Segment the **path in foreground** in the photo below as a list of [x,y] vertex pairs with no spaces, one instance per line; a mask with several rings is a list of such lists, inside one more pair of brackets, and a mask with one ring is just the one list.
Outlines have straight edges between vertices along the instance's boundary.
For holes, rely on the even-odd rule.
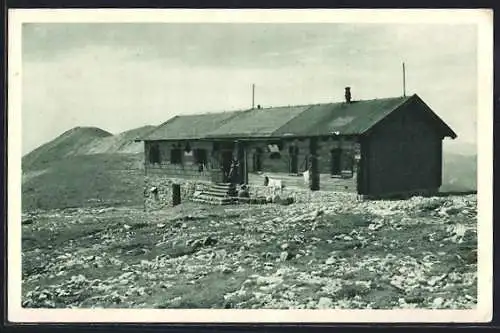
[[241,308],[474,308],[477,302],[476,227],[476,195],[444,198],[415,198],[405,201],[356,202],[325,195],[307,204],[215,207],[187,203],[161,212],[147,213],[135,208],[70,209],[24,214],[23,222],[23,307]]

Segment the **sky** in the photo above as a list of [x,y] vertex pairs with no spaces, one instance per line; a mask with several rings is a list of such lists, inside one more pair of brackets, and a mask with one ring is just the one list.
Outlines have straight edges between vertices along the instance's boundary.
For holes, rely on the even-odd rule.
[[144,125],[157,125],[176,115],[250,108],[252,103],[252,84],[256,84],[255,103],[263,107],[343,101],[345,87],[350,85],[353,100],[401,96],[403,92],[402,61],[406,67],[406,95],[417,93],[458,135],[457,142],[474,144],[476,140],[477,84],[477,30],[475,25],[410,24],[297,23],[293,24],[171,23],[24,23],[22,35],[22,144],[24,154],[75,126],[95,126],[113,133],[117,133]]

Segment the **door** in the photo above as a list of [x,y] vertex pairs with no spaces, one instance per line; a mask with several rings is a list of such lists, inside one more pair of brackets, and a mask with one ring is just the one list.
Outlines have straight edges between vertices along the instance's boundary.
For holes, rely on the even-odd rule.
[[298,174],[298,147],[290,147],[290,174]]
[[262,150],[259,148],[258,147],[253,155],[253,172],[257,172],[262,171]]
[[332,150],[331,151],[331,160],[330,158],[331,164],[331,175],[340,175],[341,173],[341,153],[342,153],[341,149],[334,149]]
[[238,179],[236,180],[237,184],[242,184],[247,183],[247,167],[246,154],[246,150],[245,145],[242,144],[238,145],[238,160],[239,164],[238,171]]
[[221,164],[223,175],[223,182],[229,182],[229,173],[231,169],[232,159],[233,161],[233,156],[232,151],[228,150],[224,150],[221,154],[221,160],[222,158]]
[[150,164],[159,164],[160,162],[160,152],[159,147],[157,143],[154,143],[150,145],[149,156],[149,160]]

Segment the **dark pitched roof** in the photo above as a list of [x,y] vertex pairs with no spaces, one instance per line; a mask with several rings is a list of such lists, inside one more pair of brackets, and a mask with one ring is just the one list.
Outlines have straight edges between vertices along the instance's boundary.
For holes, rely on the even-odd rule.
[[389,98],[369,100],[354,101],[350,103],[335,103],[314,105],[286,124],[273,134],[274,136],[289,135],[301,136],[308,135],[329,135],[336,132],[346,135],[362,134],[409,99],[411,97],[399,97],[397,98]]
[[303,113],[312,106],[307,105],[305,106],[299,106],[279,107],[259,109],[253,109],[241,112],[240,114],[222,125],[213,131],[210,132],[205,136],[214,138],[221,137],[229,137],[252,136],[266,137],[272,135],[277,131],[285,124]]
[[387,98],[355,101],[349,103],[334,103],[254,109],[219,113],[208,113],[195,115],[177,116],[162,124],[142,140],[172,140],[214,138],[236,138],[243,137],[248,138],[317,136],[331,135],[332,133],[337,132],[342,135],[356,135],[364,133],[409,100],[416,100],[422,103],[432,115],[435,121],[439,125],[445,135],[453,138],[457,135],[416,95],[406,97]]
[[202,114],[175,116],[159,126],[142,139],[145,140],[171,140],[194,139],[201,139],[208,133],[217,129],[228,120],[235,116],[239,115],[240,112],[236,111],[232,111],[230,112],[210,113]]

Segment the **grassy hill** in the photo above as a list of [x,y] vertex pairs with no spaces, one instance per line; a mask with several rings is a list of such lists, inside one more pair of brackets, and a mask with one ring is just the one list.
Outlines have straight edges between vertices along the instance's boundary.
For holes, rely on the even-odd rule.
[[154,128],[154,126],[145,126],[115,135],[101,129],[92,127],[80,127],[74,128],[27,154],[22,159],[23,178],[22,191],[22,198],[23,210],[110,205],[133,205],[142,204],[142,175],[143,143],[133,141]]
[[104,130],[93,127],[77,127],[67,131],[58,137],[25,155],[22,160],[22,165],[23,171],[41,170],[51,166],[56,161],[74,156],[102,154],[138,154],[143,152],[143,144],[134,140],[152,130],[155,126],[145,126],[114,135]]
[[28,170],[39,170],[50,166],[53,162],[69,156],[73,156],[83,153],[85,147],[96,140],[112,136],[112,134],[99,128],[93,127],[76,127],[65,132],[53,140],[39,147],[22,157],[22,167],[23,171]]
[[23,211],[37,209],[45,209],[98,206],[120,206],[125,205],[129,206],[142,205],[142,196],[143,172],[141,168],[142,154],[97,154],[95,155],[81,155],[73,156],[54,162],[46,170],[33,171],[23,176],[22,193],[22,203]]

